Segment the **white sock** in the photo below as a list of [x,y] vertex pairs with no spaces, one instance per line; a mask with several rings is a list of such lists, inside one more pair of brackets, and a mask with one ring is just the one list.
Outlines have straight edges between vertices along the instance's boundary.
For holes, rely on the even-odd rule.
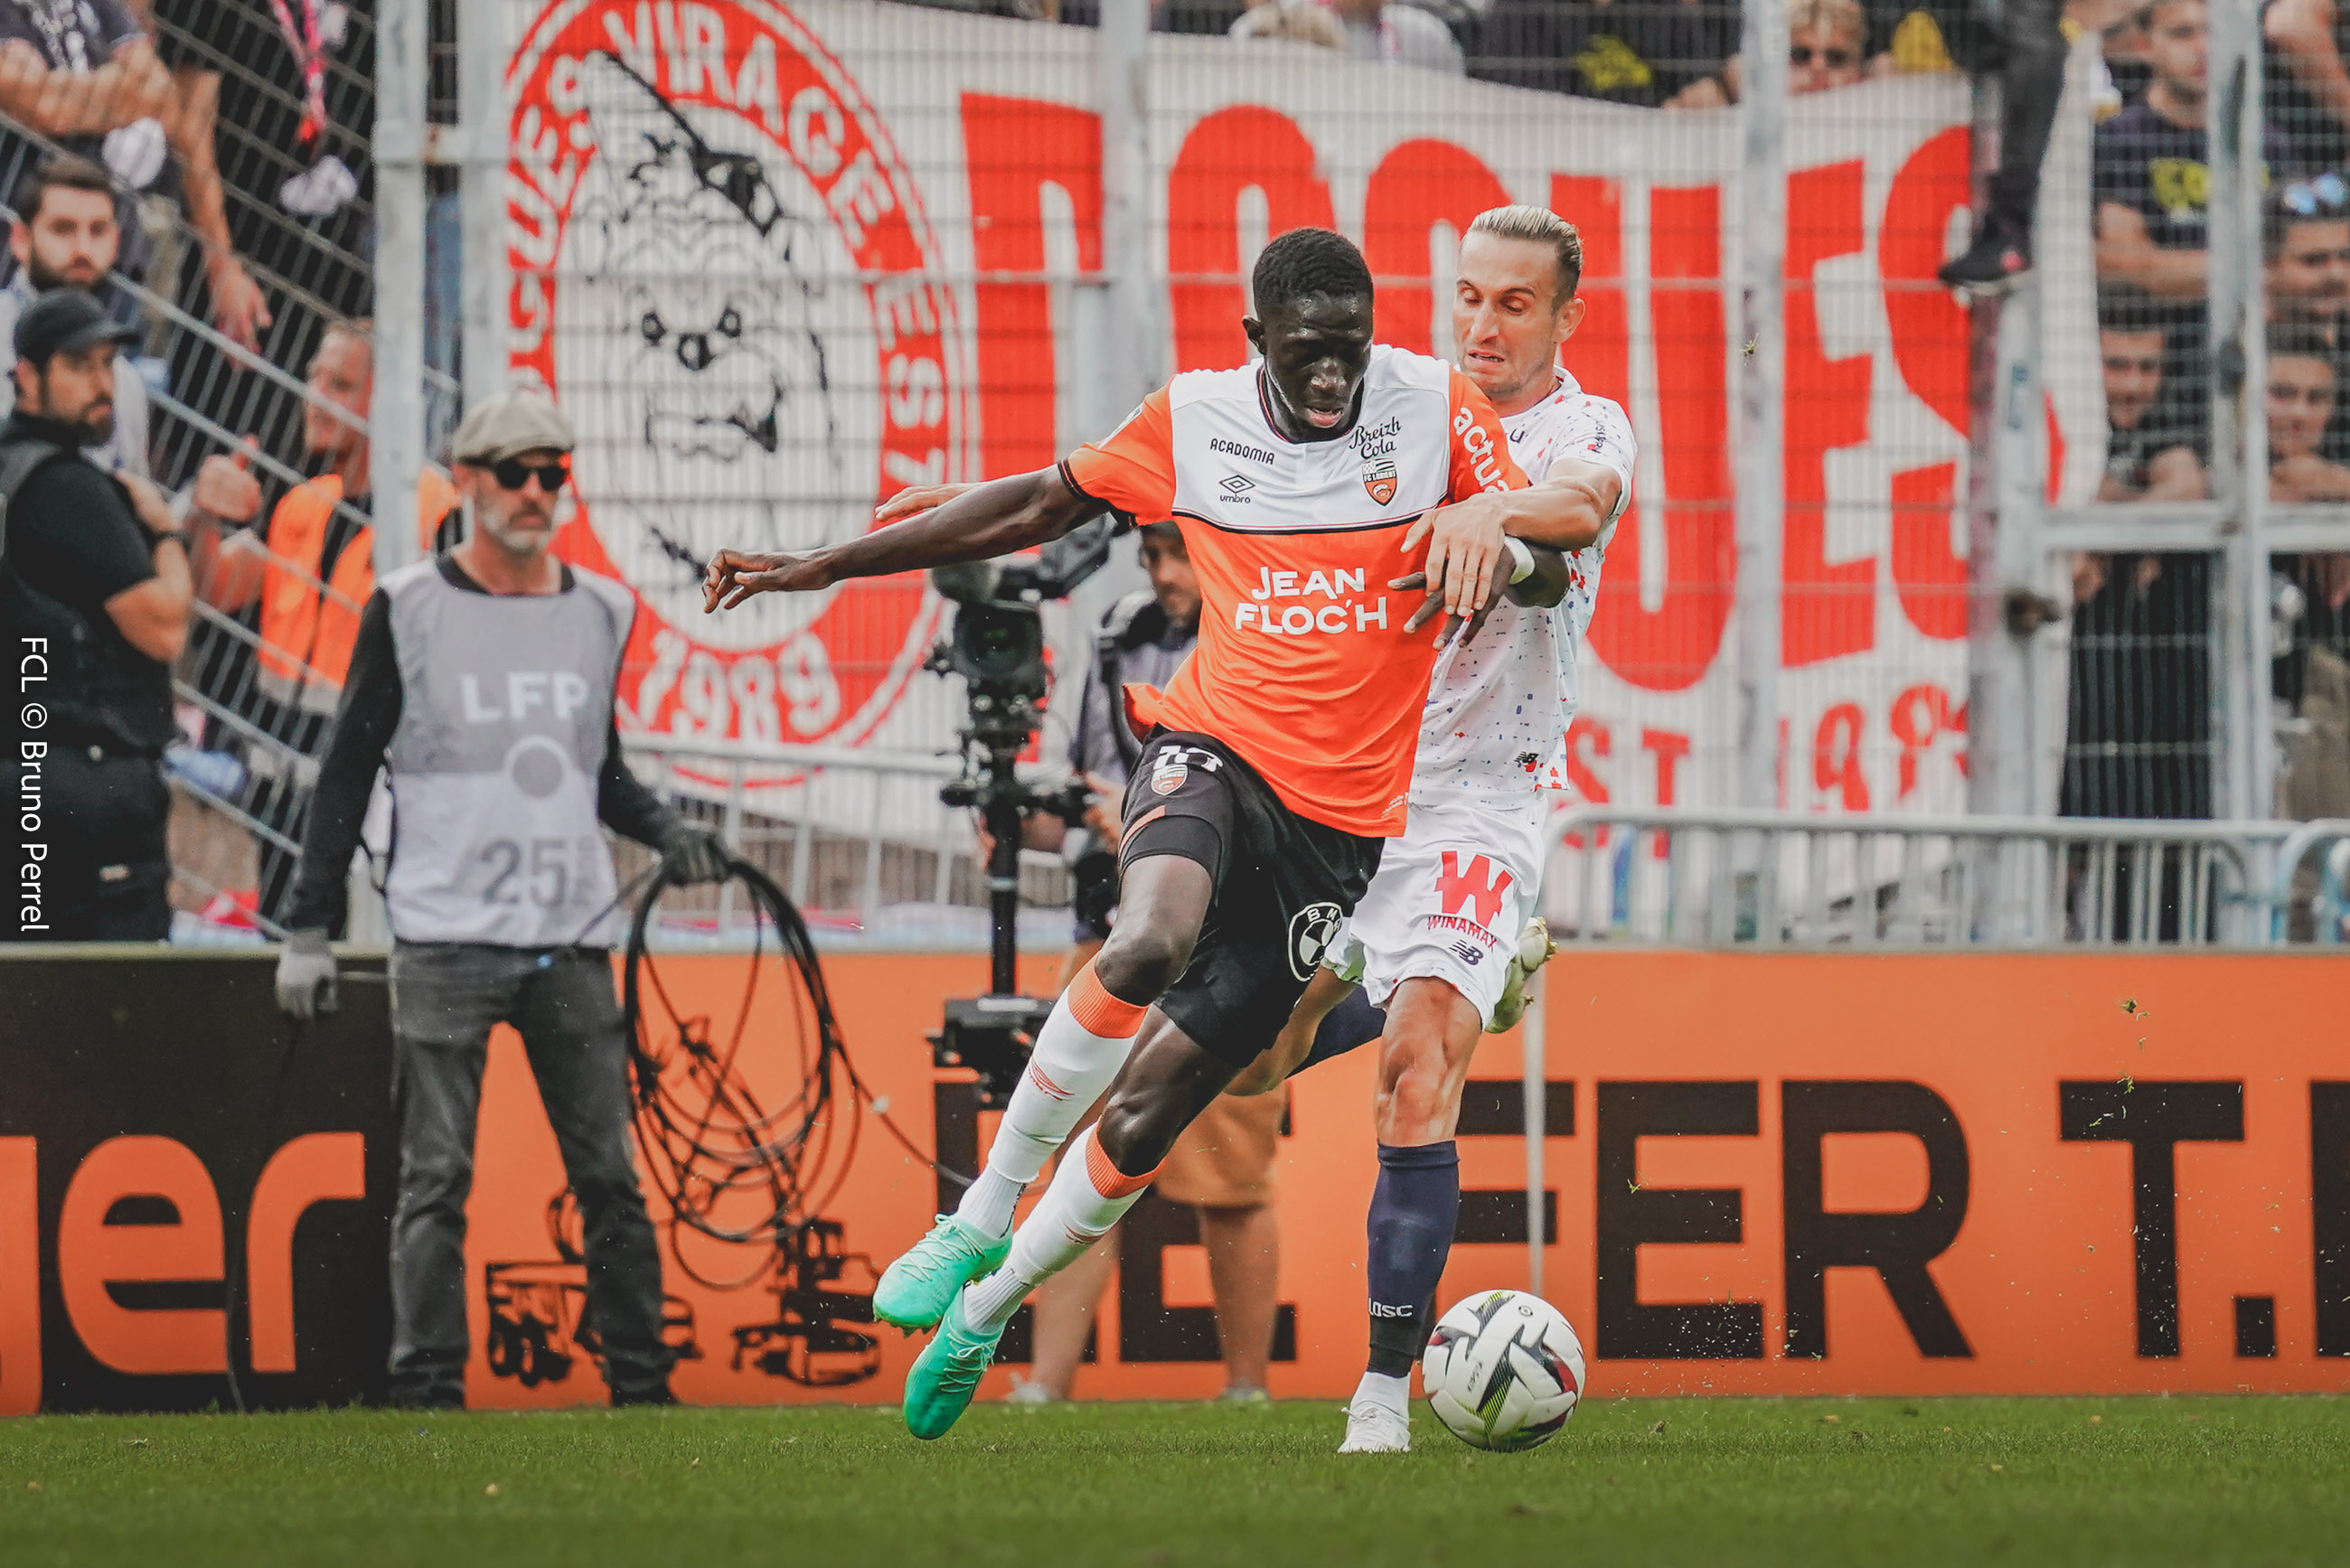
[[1156,1177],[1157,1169],[1129,1178],[1118,1171],[1099,1147],[1095,1127],[1082,1132],[1058,1168],[1045,1194],[1015,1234],[1006,1263],[995,1272],[968,1287],[964,1301],[965,1322],[977,1328],[994,1328],[1005,1324],[1035,1287],[1073,1262],[1118,1223]]
[[1396,1376],[1366,1371],[1350,1403],[1367,1403],[1386,1407],[1399,1417],[1409,1418],[1410,1379],[1409,1375]]
[[958,1203],[957,1216],[969,1226],[994,1238],[1011,1232],[1017,1200],[1107,1088],[1129,1054],[1147,1008],[1118,999],[1102,987],[1090,962],[1078,971],[1039,1032],[1027,1069],[1015,1088],[992,1143],[985,1167]]

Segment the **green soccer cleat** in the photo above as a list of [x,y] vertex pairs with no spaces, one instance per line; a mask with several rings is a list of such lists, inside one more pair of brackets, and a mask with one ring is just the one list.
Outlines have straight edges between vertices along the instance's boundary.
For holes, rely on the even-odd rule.
[[925,1346],[907,1376],[902,1409],[908,1430],[918,1438],[931,1441],[947,1433],[967,1407],[981,1379],[992,1363],[1003,1333],[1003,1325],[991,1330],[970,1327],[963,1315],[967,1292],[958,1292],[942,1318],[936,1336]]
[[948,1305],[965,1284],[995,1271],[1009,1254],[1011,1238],[991,1239],[952,1215],[940,1215],[929,1234],[888,1266],[876,1287],[872,1307],[877,1320],[908,1330],[931,1328],[941,1322]]
[[1496,1003],[1487,1033],[1499,1034],[1515,1026],[1522,1019],[1526,1004],[1526,986],[1534,973],[1558,950],[1543,918],[1530,918],[1522,930],[1518,945],[1507,967],[1504,990]]

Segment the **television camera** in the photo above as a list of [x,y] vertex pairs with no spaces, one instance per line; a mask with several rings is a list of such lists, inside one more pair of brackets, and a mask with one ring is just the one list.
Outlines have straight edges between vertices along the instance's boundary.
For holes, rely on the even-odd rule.
[[992,841],[987,874],[991,923],[991,966],[988,995],[947,1002],[942,1029],[930,1037],[937,1065],[972,1067],[979,1073],[982,1105],[997,1107],[1009,1096],[1053,1002],[1018,994],[1015,973],[1021,819],[1030,812],[1049,812],[1074,825],[1082,820],[1087,795],[1080,782],[1049,793],[1036,791],[1016,776],[1015,763],[1041,723],[1049,680],[1040,606],[1066,596],[1105,565],[1113,541],[1132,521],[1113,514],[1092,521],[1033,555],[938,568],[930,573],[934,588],[957,605],[953,625],[932,649],[925,668],[962,677],[967,685],[967,717],[961,732],[963,774],[940,791],[949,806],[976,808]]

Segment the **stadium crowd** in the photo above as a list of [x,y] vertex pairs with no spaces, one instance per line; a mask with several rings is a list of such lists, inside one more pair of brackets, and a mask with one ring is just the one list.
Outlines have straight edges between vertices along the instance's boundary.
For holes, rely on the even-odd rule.
[[[102,469],[152,485],[170,514],[153,556],[184,551],[192,585],[180,639],[140,657],[181,677],[169,740],[141,739],[190,795],[232,804],[241,820],[182,805],[172,815],[174,905],[217,924],[272,923],[283,915],[306,805],[371,577],[369,452],[372,24],[364,9],[254,0],[0,0],[0,190],[12,215],[0,333],[10,333],[46,291],[84,291],[117,328],[110,431],[88,453]],[[2064,34],[2102,36],[2090,201],[2107,439],[2101,501],[2186,504],[2210,495],[2215,363],[2208,325],[2209,0],[2069,0]],[[2270,495],[2280,504],[2350,503],[2350,8],[2333,0],[2268,0],[2262,9],[2268,118],[2263,234]],[[1702,0],[1156,0],[1152,25],[1164,32],[1306,42],[1392,65],[1632,106],[1692,111],[1736,104],[1742,77],[1740,6]],[[2062,808],[2077,815],[2191,817],[2212,812],[2210,559],[2175,553],[2083,554],[2074,560],[2072,710]],[[1997,67],[2055,37],[2054,10],[2010,1],[2012,36],[1986,36],[1971,10],[1939,0],[1790,0],[1790,90],[1826,94],[1893,75]],[[2292,736],[2334,732],[2350,677],[2350,554],[2276,557],[2277,716]],[[2000,182],[1977,244],[1995,271],[2030,265],[2030,190]],[[1082,26],[1098,20],[1097,0],[920,0],[947,8]],[[453,542],[455,493],[435,472],[425,475],[416,527],[428,548]],[[2344,786],[2292,794],[2297,814],[2350,812],[2350,769],[2306,768]],[[158,866],[133,857],[103,867],[129,888],[159,882]],[[2038,116],[2043,139],[2054,99],[2010,111]]]

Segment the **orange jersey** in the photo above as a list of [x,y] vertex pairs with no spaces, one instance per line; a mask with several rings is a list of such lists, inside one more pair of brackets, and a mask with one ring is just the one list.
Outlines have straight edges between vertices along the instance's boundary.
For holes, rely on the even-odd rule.
[[1232,746],[1299,816],[1363,836],[1401,834],[1418,731],[1436,650],[1434,625],[1407,638],[1402,628],[1425,596],[1386,585],[1422,565],[1403,556],[1402,538],[1420,512],[1485,491],[1523,487],[1498,416],[1468,379],[1441,361],[1387,346],[1375,346],[1352,427],[1326,441],[1295,442],[1277,432],[1264,410],[1257,368],[1186,373],[1149,396],[1117,432],[1066,459],[1063,474],[1080,492],[1146,522],[1172,518],[1180,526],[1203,598],[1198,646],[1165,689],[1127,688],[1135,721],[1213,735]]

